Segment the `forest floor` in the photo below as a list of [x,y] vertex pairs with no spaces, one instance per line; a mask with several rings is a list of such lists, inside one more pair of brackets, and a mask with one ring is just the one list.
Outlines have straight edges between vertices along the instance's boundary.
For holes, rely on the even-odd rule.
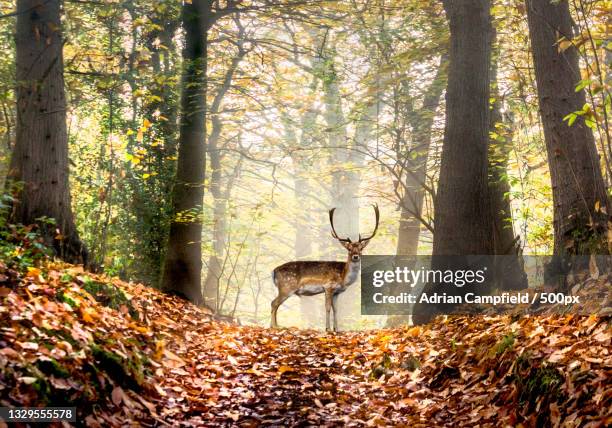
[[89,273],[76,266],[53,263],[19,272],[0,263],[0,406],[77,406],[79,424],[94,427],[146,425],[151,426],[440,426],[610,426],[612,422],[612,355],[610,317],[561,315],[533,316],[516,315],[443,317],[426,326],[355,332],[327,333],[309,330],[250,327],[215,321],[206,311],[148,287]]

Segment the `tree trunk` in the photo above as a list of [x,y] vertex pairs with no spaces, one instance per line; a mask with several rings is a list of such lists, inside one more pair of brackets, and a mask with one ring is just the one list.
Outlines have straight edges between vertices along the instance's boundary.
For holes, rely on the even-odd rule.
[[[446,122],[438,188],[435,203],[435,230],[433,248],[432,269],[445,269],[444,260],[436,256],[457,255],[481,255],[493,253],[488,186],[488,147],[490,119],[489,104],[490,82],[491,30],[490,0],[466,0],[461,2],[446,0],[444,4],[450,27],[450,53],[448,83],[446,97]],[[418,323],[428,322],[433,314],[430,305],[416,304],[413,313],[413,322]],[[425,286],[424,292],[429,292],[439,288],[439,284],[430,283]],[[445,292],[461,293],[464,289],[452,286],[444,288]]]
[[204,294],[205,304],[215,312],[218,312],[218,298],[220,279],[223,272],[223,261],[227,237],[226,211],[227,207],[227,200],[224,196],[226,192],[223,191],[221,163],[221,157],[218,150],[211,150],[209,153],[211,160],[211,165],[210,191],[214,199],[213,208],[213,252],[210,256],[208,262],[208,269],[204,284]]
[[[313,232],[314,225],[312,220],[317,218],[317,213],[313,203],[313,191],[309,177],[309,170],[308,157],[300,150],[291,150],[290,154],[293,166],[293,170],[295,210],[294,227],[295,231],[294,242],[295,260],[308,260],[313,258],[315,236]],[[301,116],[299,124],[300,133],[299,142],[296,131],[296,127],[287,112],[282,112],[282,120],[284,131],[284,145],[289,148],[311,148],[314,142],[316,129],[316,121],[319,114],[314,103],[304,106],[306,110]],[[324,320],[323,311],[324,305],[320,296],[312,296],[308,297],[300,297],[300,314],[303,327],[312,328],[323,325]],[[319,85],[320,77],[313,73],[312,80],[309,86],[309,94],[313,96]],[[321,58],[317,56],[311,60],[311,67],[313,71],[318,69],[321,65]],[[319,47],[321,37],[315,37],[315,50]]]
[[[509,157],[512,149],[513,125],[510,118],[502,116],[500,95],[497,80],[498,58],[499,52],[495,46],[494,57],[491,63],[491,97],[493,101],[491,110],[489,142],[489,184],[492,231],[495,259],[495,288],[507,291],[524,289],[528,287],[527,278],[524,268],[520,246],[520,242],[514,234],[514,228],[509,193],[511,189],[507,178]],[[494,28],[492,44],[496,45],[496,32]]]
[[[66,120],[66,103],[63,70],[63,39],[61,30],[60,1],[18,0],[17,5],[16,52],[17,106],[16,141],[8,176],[11,182],[20,183],[15,190],[17,200],[13,206],[10,221],[27,225],[37,223],[47,245],[53,248],[58,256],[67,261],[77,263],[87,263],[87,252],[79,237],[72,212],[69,185],[68,139]],[[38,220],[43,217],[55,219],[54,226]]]
[[412,149],[409,154],[415,153],[414,159],[410,155],[406,167],[411,170],[406,175],[403,198],[400,202],[401,215],[398,234],[397,255],[417,255],[419,237],[422,223],[421,219],[425,194],[423,184],[426,179],[428,157],[432,137],[431,135],[435,113],[439,104],[446,80],[447,59],[444,55],[440,60],[437,72],[424,97],[422,107],[416,111],[413,111],[410,119],[413,135]]
[[323,80],[323,94],[325,107],[324,116],[329,147],[333,154],[330,159],[332,170],[332,204],[337,208],[335,222],[336,229],[343,237],[348,236],[355,241],[359,232],[359,211],[358,202],[356,196],[358,189],[354,188],[355,184],[354,172],[348,170],[347,165],[352,159],[348,144],[347,124],[343,109],[338,78],[334,63],[335,49],[330,48],[328,53],[330,57],[326,59]]
[[592,132],[580,116],[570,127],[563,119],[566,115],[582,109],[586,102],[584,91],[575,91],[576,84],[581,80],[577,50],[573,45],[561,50],[558,40],[562,37],[571,40],[573,34],[571,17],[568,2],[564,0],[553,2],[549,0],[526,0],[526,4],[541,116],[548,157],[553,192],[554,212],[554,255],[608,254],[606,234],[607,228],[608,199],[601,171],[600,161]]
[[[435,116],[446,81],[448,61],[447,55],[442,55],[435,77],[425,92],[422,106],[417,110],[409,106],[408,111],[409,116],[408,120],[412,129],[412,146],[405,161],[405,166],[409,171],[406,175],[404,186],[404,193],[400,203],[400,218],[396,255],[417,255],[420,234],[422,223],[423,205],[426,191],[424,185],[427,175],[427,165],[432,137],[432,130]],[[387,316],[385,327],[392,327],[407,324],[411,321],[408,315]],[[401,292],[400,287],[392,287],[392,293]]]
[[184,3],[182,20],[185,33],[185,47],[183,53],[183,77],[181,99],[181,113],[177,172],[172,196],[173,202],[173,213],[161,282],[162,289],[182,295],[194,303],[201,304],[203,300],[201,279],[202,259],[201,247],[202,227],[202,210],[204,191],[205,163],[206,74],[207,70],[207,32],[211,14],[211,0],[194,0]]
[[[175,174],[175,161],[169,159],[176,156],[178,127],[176,122],[176,113],[178,109],[178,98],[175,93],[172,78],[177,72],[174,59],[176,45],[173,40],[179,23],[178,17],[165,10],[151,17],[152,22],[159,26],[146,35],[147,41],[146,45],[151,53],[151,73],[148,77],[151,81],[148,85],[152,100],[144,102],[143,109],[144,117],[153,122],[155,140],[162,140],[164,145],[153,145],[147,148],[150,158],[147,171],[150,175],[144,187],[141,177],[136,175],[129,181],[134,202],[132,206],[138,221],[134,223],[135,234],[140,238],[139,243],[135,249],[138,255],[135,265],[137,278],[150,284],[158,284],[161,277],[165,250],[169,232],[172,207],[172,178]],[[165,49],[155,42],[160,40]]]
[[221,135],[223,124],[220,116],[223,100],[231,85],[240,63],[248,53],[244,48],[244,30],[241,26],[237,41],[238,51],[224,75],[222,83],[218,88],[213,100],[209,111],[212,128],[208,144],[208,151],[211,165],[210,190],[214,200],[213,211],[213,252],[209,257],[207,274],[204,283],[204,303],[215,312],[219,312],[218,300],[220,279],[223,273],[223,263],[227,238],[227,205],[232,189],[234,180],[238,174],[240,166],[234,171],[234,175],[223,180],[222,157],[220,149]]

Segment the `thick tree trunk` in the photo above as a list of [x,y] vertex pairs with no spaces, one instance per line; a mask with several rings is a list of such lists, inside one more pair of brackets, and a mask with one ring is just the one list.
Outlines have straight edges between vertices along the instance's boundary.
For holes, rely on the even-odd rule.
[[[475,255],[492,254],[494,249],[491,238],[491,220],[489,204],[488,173],[488,147],[490,119],[489,103],[490,85],[491,27],[490,0],[467,0],[459,2],[447,0],[444,4],[450,27],[450,53],[448,83],[446,97],[446,123],[438,188],[435,203],[435,227],[432,269],[445,269],[446,265],[438,266],[442,259],[436,256],[458,255]],[[432,308],[424,304],[416,304],[413,313],[413,322],[418,323],[428,322],[432,315]],[[444,292],[461,293],[463,289],[456,287],[445,287]],[[428,283],[423,291],[428,292],[437,289],[439,284]]]
[[574,45],[562,50],[557,41],[562,37],[570,40],[573,34],[571,17],[567,0],[552,2],[548,0],[526,0],[527,11],[539,101],[552,184],[554,208],[554,255],[593,254],[608,254],[606,237],[607,227],[608,200],[601,170],[600,161],[592,132],[580,117],[570,126],[562,119],[568,114],[581,110],[586,102],[584,91],[575,91],[576,84],[581,80],[577,52]]
[[211,0],[194,0],[183,4],[183,25],[185,33],[185,47],[183,52],[184,72],[182,85],[180,130],[176,179],[173,190],[173,219],[171,224],[161,283],[162,289],[182,295],[194,303],[201,304],[203,300],[201,279],[202,261],[201,243],[202,233],[202,210],[204,191],[205,163],[205,141],[207,49],[207,32],[211,14]]
[[[10,217],[11,221],[26,224],[38,223],[47,245],[51,246],[59,257],[70,262],[87,263],[87,252],[79,238],[72,213],[69,180],[68,139],[66,121],[66,103],[63,70],[63,43],[60,14],[60,1],[18,0],[17,5],[16,54],[17,104],[16,143],[8,175],[9,180],[14,183],[21,183],[16,191],[17,198]],[[43,217],[53,218],[56,223],[52,226],[38,220]]]

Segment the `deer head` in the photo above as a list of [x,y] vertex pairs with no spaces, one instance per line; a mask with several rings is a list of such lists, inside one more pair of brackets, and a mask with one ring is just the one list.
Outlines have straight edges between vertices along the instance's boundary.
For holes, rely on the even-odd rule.
[[380,216],[378,206],[374,203],[373,208],[375,212],[375,226],[374,230],[370,236],[362,238],[360,233],[357,242],[352,242],[350,238],[340,238],[334,228],[333,217],[336,208],[331,209],[329,212],[330,222],[332,230],[332,236],[339,241],[341,245],[345,247],[349,253],[349,260],[352,262],[359,262],[361,254],[370,241],[376,234],[379,224],[379,218]]

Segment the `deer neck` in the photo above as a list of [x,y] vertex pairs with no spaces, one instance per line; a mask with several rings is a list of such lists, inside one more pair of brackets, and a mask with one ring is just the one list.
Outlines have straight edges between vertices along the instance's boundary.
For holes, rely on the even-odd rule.
[[343,275],[344,280],[343,282],[343,286],[348,286],[354,283],[359,275],[360,269],[360,261],[355,262],[351,260],[350,253],[347,261],[345,264]]

